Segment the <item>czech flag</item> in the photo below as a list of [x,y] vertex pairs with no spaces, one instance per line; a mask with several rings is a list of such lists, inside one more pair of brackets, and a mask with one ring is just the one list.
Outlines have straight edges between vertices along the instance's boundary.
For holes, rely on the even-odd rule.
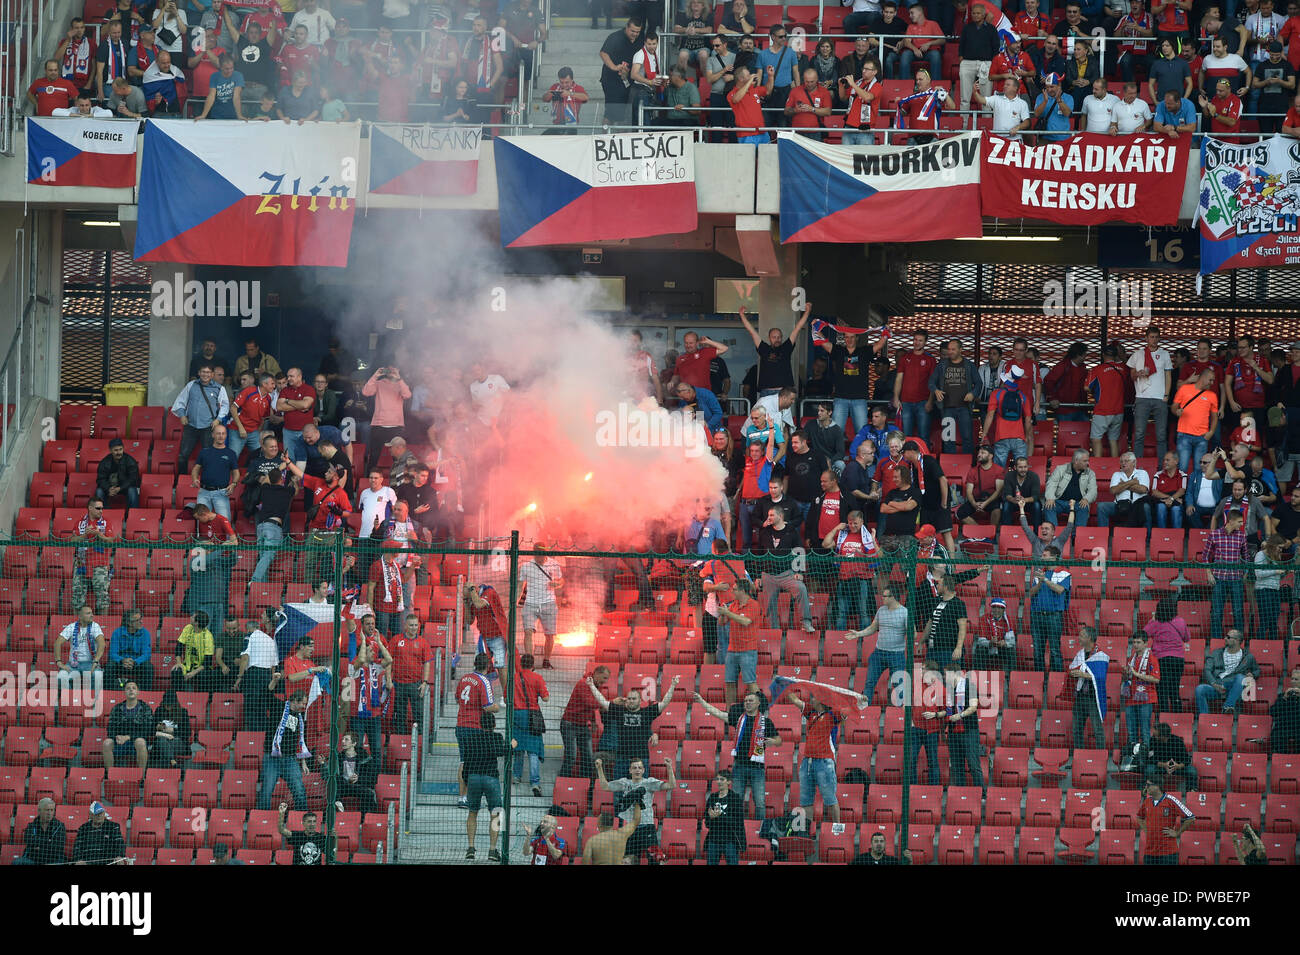
[[150,120],[146,127],[139,193],[139,218],[134,251],[136,260],[239,266],[346,266],[356,202],[360,128],[355,124],[297,124],[208,121],[201,123]]
[[76,118],[28,117],[27,122],[27,183],[32,185],[129,188],[135,185],[138,120]]
[[497,138],[494,144],[502,247],[511,247],[603,241],[692,232],[698,221],[692,135],[688,130],[595,136],[527,137]]
[[469,126],[442,128],[420,125],[371,126],[369,191],[375,194],[441,196],[474,194],[477,189],[479,153],[483,129]]
[[979,177],[980,167],[979,132],[965,133],[922,145],[865,147],[838,147],[784,132],[779,134],[780,220],[782,242],[912,242],[982,236]]
[[968,7],[983,7],[986,12],[986,21],[995,27],[1001,39],[1003,48],[1008,43],[1019,38],[1014,31],[1012,23],[1001,9],[988,0],[970,0]]
[[[814,697],[833,710],[842,714],[854,713],[867,708],[870,702],[866,697],[851,690],[844,689],[828,684],[801,679],[797,676],[778,676],[774,677],[769,689],[769,698],[771,705],[779,704],[788,693],[795,692],[806,703]],[[798,674],[798,668],[794,672]]]

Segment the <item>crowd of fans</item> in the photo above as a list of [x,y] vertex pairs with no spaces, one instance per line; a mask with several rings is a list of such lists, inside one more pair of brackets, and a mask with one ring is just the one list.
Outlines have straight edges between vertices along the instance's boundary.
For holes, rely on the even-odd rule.
[[[938,130],[976,127],[971,108],[992,114],[977,125],[1011,137],[1030,130],[1048,142],[1083,131],[1113,135],[1153,132],[1174,136],[1200,130],[1227,137],[1252,133],[1300,135],[1296,69],[1300,61],[1300,4],[1289,2],[1286,15],[1273,11],[1273,0],[1251,0],[1242,8],[1221,2],[1192,4],[1130,0],[1071,2],[1056,10],[1040,9],[1040,0],[1008,0],[1000,5],[1016,38],[1001,36],[983,3],[931,1],[853,0],[851,13],[826,7],[823,22],[798,22],[790,15],[761,27],[748,0],[731,0],[711,9],[705,0],[689,0],[674,17],[672,53],[658,49],[658,20],[634,17],[607,38],[599,56],[608,123],[712,126],[714,141],[767,142],[769,128],[788,127],[819,137],[823,128],[838,128],[845,144],[871,144],[889,125],[911,131],[890,140],[928,141]],[[901,94],[882,85],[889,80],[914,84]],[[577,122],[556,109],[556,126]],[[944,123],[943,112],[962,112]]]
[[412,106],[421,105],[420,116],[436,123],[482,125],[503,105],[507,79],[530,67],[546,29],[536,0],[453,0],[447,3],[411,4],[408,16],[386,16],[398,4],[383,4],[383,14],[356,0],[308,0],[184,3],[173,0],[120,0],[109,10],[88,3],[85,17],[74,17],[40,76],[28,88],[27,97],[37,116],[79,115],[129,118],[190,116],[201,119],[349,122],[358,118],[357,109],[378,122],[409,122]]

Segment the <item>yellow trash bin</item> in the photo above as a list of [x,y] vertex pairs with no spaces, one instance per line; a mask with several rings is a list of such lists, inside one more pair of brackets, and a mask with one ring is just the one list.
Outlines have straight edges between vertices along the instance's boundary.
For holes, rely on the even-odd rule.
[[[106,405],[133,408],[145,405],[147,394],[146,386],[135,383],[105,383],[103,390]],[[130,427],[128,423],[128,433],[132,433]]]

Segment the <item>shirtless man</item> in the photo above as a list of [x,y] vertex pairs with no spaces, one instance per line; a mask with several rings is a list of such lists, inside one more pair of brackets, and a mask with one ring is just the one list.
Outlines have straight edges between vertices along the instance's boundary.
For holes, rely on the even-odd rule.
[[640,824],[642,810],[639,803],[633,807],[633,820],[631,824],[615,829],[616,816],[608,812],[602,812],[598,819],[598,832],[586,842],[583,852],[583,865],[623,865],[627,841]]

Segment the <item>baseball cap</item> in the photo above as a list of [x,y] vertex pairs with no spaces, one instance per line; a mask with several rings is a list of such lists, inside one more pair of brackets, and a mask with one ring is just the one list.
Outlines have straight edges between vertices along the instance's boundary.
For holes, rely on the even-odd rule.
[[934,538],[936,535],[936,530],[932,524],[923,524],[916,532],[914,536],[917,539],[921,539]]
[[109,443],[109,448],[111,449],[117,447],[124,447],[124,442],[120,438],[116,438],[111,439]]
[[90,804],[89,811],[91,815],[97,815],[102,813],[106,815],[106,807],[100,801],[95,801]]

